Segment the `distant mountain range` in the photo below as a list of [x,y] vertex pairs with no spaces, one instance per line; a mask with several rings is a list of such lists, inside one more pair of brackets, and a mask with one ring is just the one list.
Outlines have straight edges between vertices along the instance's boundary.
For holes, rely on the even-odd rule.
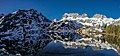
[[86,15],[88,14],[84,14],[80,15],[79,13],[65,13],[62,18],[61,21],[63,20],[67,20],[72,21],[70,20],[75,21],[84,25],[91,26],[96,26],[100,25],[98,26],[110,25],[118,21],[120,21],[120,18],[116,19],[111,18],[107,18],[105,15],[97,14],[96,14],[92,17],[90,18]]
[[[37,50],[41,48],[44,48],[47,44],[53,40],[57,39],[62,40],[69,37],[64,37],[69,34],[72,34],[68,32],[70,32],[75,33],[71,35],[72,39],[71,37],[72,40],[77,39],[76,37],[78,36],[74,31],[84,26],[95,27],[101,28],[102,27],[105,25],[111,25],[115,23],[116,24],[120,19],[107,18],[105,15],[97,14],[96,14],[91,18],[88,17],[87,14],[83,14],[81,15],[77,13],[65,13],[62,18],[58,21],[52,20],[54,21],[52,21],[48,19],[40,13],[33,9],[29,9],[31,10],[19,10],[12,13],[6,15],[2,14],[0,16],[0,47],[2,51],[0,53],[1,53],[0,55],[14,54],[15,55],[28,55],[26,54],[34,55]],[[44,41],[42,39],[49,39]],[[58,37],[55,37],[56,36]]]

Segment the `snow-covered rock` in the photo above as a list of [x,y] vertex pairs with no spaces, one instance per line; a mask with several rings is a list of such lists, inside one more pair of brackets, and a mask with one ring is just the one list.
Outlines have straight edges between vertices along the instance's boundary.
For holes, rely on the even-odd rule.
[[87,14],[83,14],[81,15],[78,13],[65,13],[60,21],[66,20],[71,21],[75,21],[84,25],[90,26],[94,26],[94,27],[98,26],[103,27],[101,26],[108,25],[106,26],[110,25],[119,20],[119,19],[108,18],[104,15],[98,14],[96,14],[92,17],[90,19],[90,16],[89,18]]
[[63,21],[52,22],[49,27],[50,29],[59,30],[57,29],[64,30],[75,30],[81,28],[83,25],[81,23],[77,23],[76,21],[62,20]]
[[[1,20],[0,23],[0,47],[2,47],[6,49],[7,50],[11,50],[11,53],[13,50],[13,54],[15,50],[19,53],[26,54],[28,52],[32,52],[31,49],[30,45],[31,46],[33,46],[32,48],[35,46],[39,45],[37,46],[39,47],[35,47],[37,48],[41,48],[45,46],[46,44],[50,42],[50,40],[51,40],[49,36],[45,34],[47,34],[46,30],[47,32],[48,27],[51,22],[51,21],[44,16],[40,13],[39,13],[35,10],[31,9],[29,10],[19,10],[14,13],[6,15],[0,19]],[[49,41],[43,41],[40,39],[50,39]],[[28,50],[27,52],[25,51]]]
[[83,38],[81,35],[77,34],[75,30],[80,28],[84,26],[90,26],[94,27],[101,26],[98,28],[95,28],[95,30],[102,32],[101,28],[100,27],[105,25],[103,24],[107,24],[109,25],[111,24],[115,22],[113,21],[119,21],[112,18],[106,18],[106,16],[98,14],[91,18],[89,18],[87,14],[84,14],[80,15],[77,13],[65,13],[62,18],[61,20],[57,21],[56,19],[52,21],[51,21],[44,16],[40,13],[33,9],[29,9],[31,10],[19,10],[14,12],[7,15],[0,15],[0,55],[16,55],[20,56],[22,55],[31,56],[29,55],[34,56],[37,52],[38,56],[40,56],[42,54],[47,54],[45,53],[54,54],[70,54],[74,56],[100,56],[117,56],[117,52],[115,48],[113,48],[110,44],[101,42],[103,41],[98,41],[92,38]]

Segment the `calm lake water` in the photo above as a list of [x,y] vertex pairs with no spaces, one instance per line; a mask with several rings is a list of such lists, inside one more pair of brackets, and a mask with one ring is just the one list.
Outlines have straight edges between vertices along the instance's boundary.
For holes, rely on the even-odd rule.
[[[92,47],[91,46],[87,46],[83,48],[79,47],[75,49],[73,48],[67,48],[69,49],[64,48],[62,44],[58,42],[54,43],[56,42],[52,41],[46,45],[43,49],[42,51],[41,49],[37,55],[40,56],[38,55],[43,56],[118,56],[118,54],[115,50],[109,49],[96,50]],[[98,40],[98,37],[101,41],[101,37],[103,39],[104,37],[105,41],[106,42],[107,42],[105,38],[105,37],[109,37],[101,34],[95,35],[97,34],[91,34],[81,35],[74,32],[63,32],[61,33],[56,33],[52,34],[54,33],[50,34],[50,35],[54,35],[58,37],[58,36],[62,38],[62,39],[57,38],[62,41],[68,41],[68,40],[61,40],[67,38],[70,40],[69,41],[75,41],[82,38],[92,38]]]

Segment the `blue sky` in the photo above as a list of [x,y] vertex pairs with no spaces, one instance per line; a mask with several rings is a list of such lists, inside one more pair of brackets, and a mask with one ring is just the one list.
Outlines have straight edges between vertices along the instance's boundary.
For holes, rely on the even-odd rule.
[[111,17],[116,18],[120,17],[120,0],[0,0],[0,13],[4,13],[5,14],[10,13],[19,9],[28,9],[32,8],[36,10],[38,10],[38,12],[40,12],[48,18],[51,19],[57,18],[55,19],[60,19],[65,12],[77,12],[81,14],[84,13],[86,13],[90,16],[92,16],[97,13],[106,15],[107,17]]

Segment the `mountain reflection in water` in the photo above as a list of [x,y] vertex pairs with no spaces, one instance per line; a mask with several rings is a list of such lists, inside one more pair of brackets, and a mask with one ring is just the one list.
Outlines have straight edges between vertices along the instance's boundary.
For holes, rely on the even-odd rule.
[[[55,33],[51,32],[53,33],[49,33],[50,35],[56,37],[54,36],[59,37],[55,39],[57,40],[52,41],[45,46],[42,50],[40,49],[38,54],[37,52],[37,56],[40,56],[38,55],[43,56],[118,56],[118,53],[116,49],[112,47],[113,46],[108,43],[106,42],[108,41],[102,42],[102,39],[100,39],[104,36],[102,35],[91,35],[93,34],[87,35],[81,35],[74,32],[53,32]],[[99,37],[99,41],[98,39]]]

